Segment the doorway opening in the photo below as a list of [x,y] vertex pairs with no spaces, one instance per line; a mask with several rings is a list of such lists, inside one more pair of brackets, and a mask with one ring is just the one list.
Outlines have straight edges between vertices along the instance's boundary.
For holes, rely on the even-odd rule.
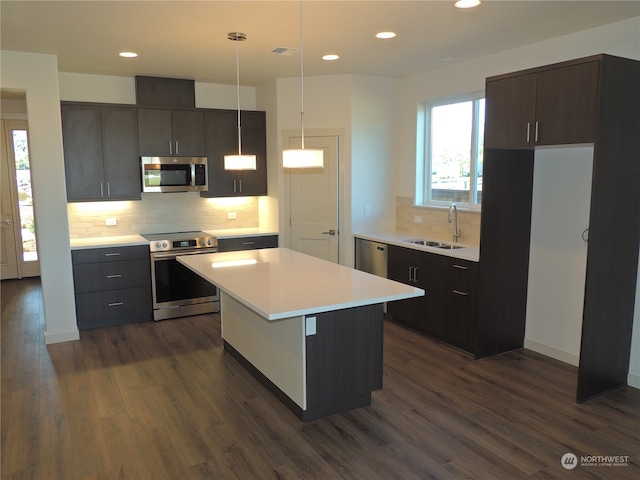
[[31,277],[40,275],[33,199],[29,150],[28,125],[27,120],[20,120],[2,119],[1,134],[2,144],[0,149],[2,157],[1,165],[2,175],[1,211],[2,215],[2,242],[0,266],[2,279]]

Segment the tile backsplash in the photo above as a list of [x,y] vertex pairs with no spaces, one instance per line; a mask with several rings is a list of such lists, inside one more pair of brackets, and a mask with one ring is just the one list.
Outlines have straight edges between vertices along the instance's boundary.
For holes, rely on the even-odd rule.
[[[453,225],[448,222],[449,208],[427,207],[418,207],[414,206],[412,197],[396,197],[396,229],[415,236],[419,236],[442,241],[452,241],[453,231]],[[480,212],[458,209],[458,227],[462,234],[458,242],[478,246],[480,239]],[[416,217],[420,217],[422,222],[415,222]]]
[[[142,194],[142,201],[71,202],[67,206],[69,221],[70,238],[81,238],[125,235],[145,233],[158,233],[197,230],[213,230],[258,227],[258,197],[211,198],[201,198],[197,193],[149,194]],[[107,219],[115,219],[116,225],[106,226]]]

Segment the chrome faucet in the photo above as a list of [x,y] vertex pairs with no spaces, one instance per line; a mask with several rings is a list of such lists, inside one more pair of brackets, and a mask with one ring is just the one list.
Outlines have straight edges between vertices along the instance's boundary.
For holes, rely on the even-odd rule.
[[452,202],[449,208],[448,224],[454,222],[453,242],[457,242],[461,236],[461,232],[458,227],[458,215],[456,203]]

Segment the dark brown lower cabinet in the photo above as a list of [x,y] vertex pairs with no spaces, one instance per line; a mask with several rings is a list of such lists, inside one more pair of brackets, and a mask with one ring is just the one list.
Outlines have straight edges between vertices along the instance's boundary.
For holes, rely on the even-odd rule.
[[278,235],[250,235],[248,236],[236,237],[218,238],[218,252],[224,252],[256,249],[269,248],[278,248]]
[[[375,304],[314,314],[316,325],[316,332],[304,338],[304,349],[306,408],[304,409],[288,396],[228,341],[224,339],[224,350],[235,358],[254,376],[264,385],[293,413],[304,422],[308,422],[371,404],[371,392],[383,388],[383,341],[384,313],[382,304]],[[225,316],[226,300],[223,292],[222,303],[223,327]],[[285,318],[284,322],[297,320]]]
[[152,299],[149,249],[147,245],[120,247],[73,250],[72,255],[77,321],[80,330],[147,321],[152,320]]
[[476,346],[477,263],[433,253],[390,245],[388,253],[388,278],[424,289],[425,296],[412,299],[390,302],[387,307],[388,313],[392,315],[394,320],[418,331],[475,354]]

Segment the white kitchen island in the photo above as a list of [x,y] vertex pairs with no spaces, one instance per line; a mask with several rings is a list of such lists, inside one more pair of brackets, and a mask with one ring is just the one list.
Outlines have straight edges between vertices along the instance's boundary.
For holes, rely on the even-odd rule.
[[425,295],[423,290],[283,248],[180,256],[177,260],[220,288],[222,334],[225,350],[237,359],[303,421],[309,421],[354,408],[371,404],[371,392],[382,386],[383,303]]

